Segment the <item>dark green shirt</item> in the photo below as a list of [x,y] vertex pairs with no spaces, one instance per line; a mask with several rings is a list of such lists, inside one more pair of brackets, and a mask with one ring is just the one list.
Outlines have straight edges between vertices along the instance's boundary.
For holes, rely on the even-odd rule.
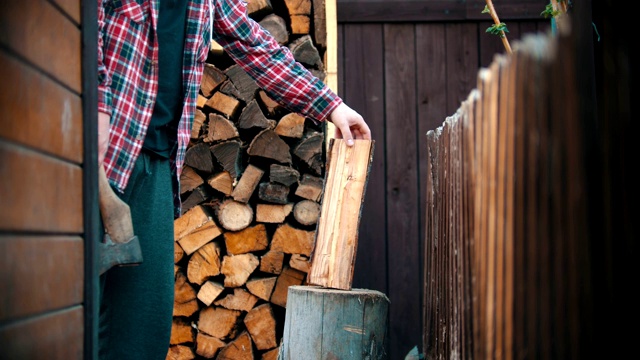
[[187,7],[188,0],[160,0],[159,5],[159,17],[157,27],[157,34],[159,55],[158,64],[158,93],[149,128],[144,142],[143,147],[161,156],[168,158],[176,144],[177,130],[177,125],[182,114],[184,95],[182,80],[183,57]]

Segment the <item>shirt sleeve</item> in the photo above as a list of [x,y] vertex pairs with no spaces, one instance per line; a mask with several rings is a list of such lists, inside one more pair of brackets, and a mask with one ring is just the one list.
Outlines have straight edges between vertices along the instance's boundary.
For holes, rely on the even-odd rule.
[[111,78],[105,65],[104,60],[104,42],[103,38],[105,21],[104,0],[98,0],[98,52],[97,56],[98,68],[98,111],[111,114],[112,110],[112,95],[110,86],[111,84]]
[[295,60],[288,48],[282,46],[265,30],[256,22],[247,15],[246,2],[239,0],[219,0],[213,2],[215,6],[212,38],[222,46],[232,59],[252,77],[262,89],[268,92],[272,98],[293,111],[318,121],[324,121],[328,116],[342,101],[329,87],[316,77],[301,64]]

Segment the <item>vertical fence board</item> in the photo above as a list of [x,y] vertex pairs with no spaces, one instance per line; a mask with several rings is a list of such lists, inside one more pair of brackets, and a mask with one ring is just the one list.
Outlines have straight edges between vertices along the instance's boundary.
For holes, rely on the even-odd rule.
[[390,312],[390,358],[400,358],[419,342],[421,325],[411,319],[420,319],[420,304],[414,300],[420,298],[421,276],[418,233],[420,223],[418,197],[417,149],[415,129],[416,100],[415,95],[415,59],[410,55],[415,53],[414,25],[384,25],[385,80],[386,84],[385,101],[387,105],[385,113],[389,125],[386,130],[387,148],[386,152],[387,162],[386,174],[388,203],[387,207],[388,235],[390,239],[388,243],[389,275],[393,280],[389,282],[388,294],[392,305]]

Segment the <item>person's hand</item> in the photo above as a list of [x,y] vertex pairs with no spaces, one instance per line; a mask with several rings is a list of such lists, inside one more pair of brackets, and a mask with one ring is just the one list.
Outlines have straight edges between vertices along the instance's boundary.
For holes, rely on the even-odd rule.
[[110,115],[102,112],[98,112],[98,161],[99,165],[102,165],[107,152],[110,136]]
[[348,146],[352,146],[354,143],[353,139],[360,139],[371,140],[371,131],[361,115],[349,107],[345,103],[341,103],[329,116],[329,120],[336,126],[336,132],[335,137],[339,139],[343,139],[346,141]]

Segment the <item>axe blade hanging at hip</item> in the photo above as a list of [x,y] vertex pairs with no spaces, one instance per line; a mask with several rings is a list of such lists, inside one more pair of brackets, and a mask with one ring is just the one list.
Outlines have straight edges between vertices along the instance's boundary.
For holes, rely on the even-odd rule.
[[99,273],[101,275],[114,266],[128,266],[139,265],[143,260],[139,239],[134,233],[130,209],[128,205],[117,196],[109,184],[104,168],[101,164],[99,167],[99,199],[100,211],[105,231],[104,237],[99,244]]

